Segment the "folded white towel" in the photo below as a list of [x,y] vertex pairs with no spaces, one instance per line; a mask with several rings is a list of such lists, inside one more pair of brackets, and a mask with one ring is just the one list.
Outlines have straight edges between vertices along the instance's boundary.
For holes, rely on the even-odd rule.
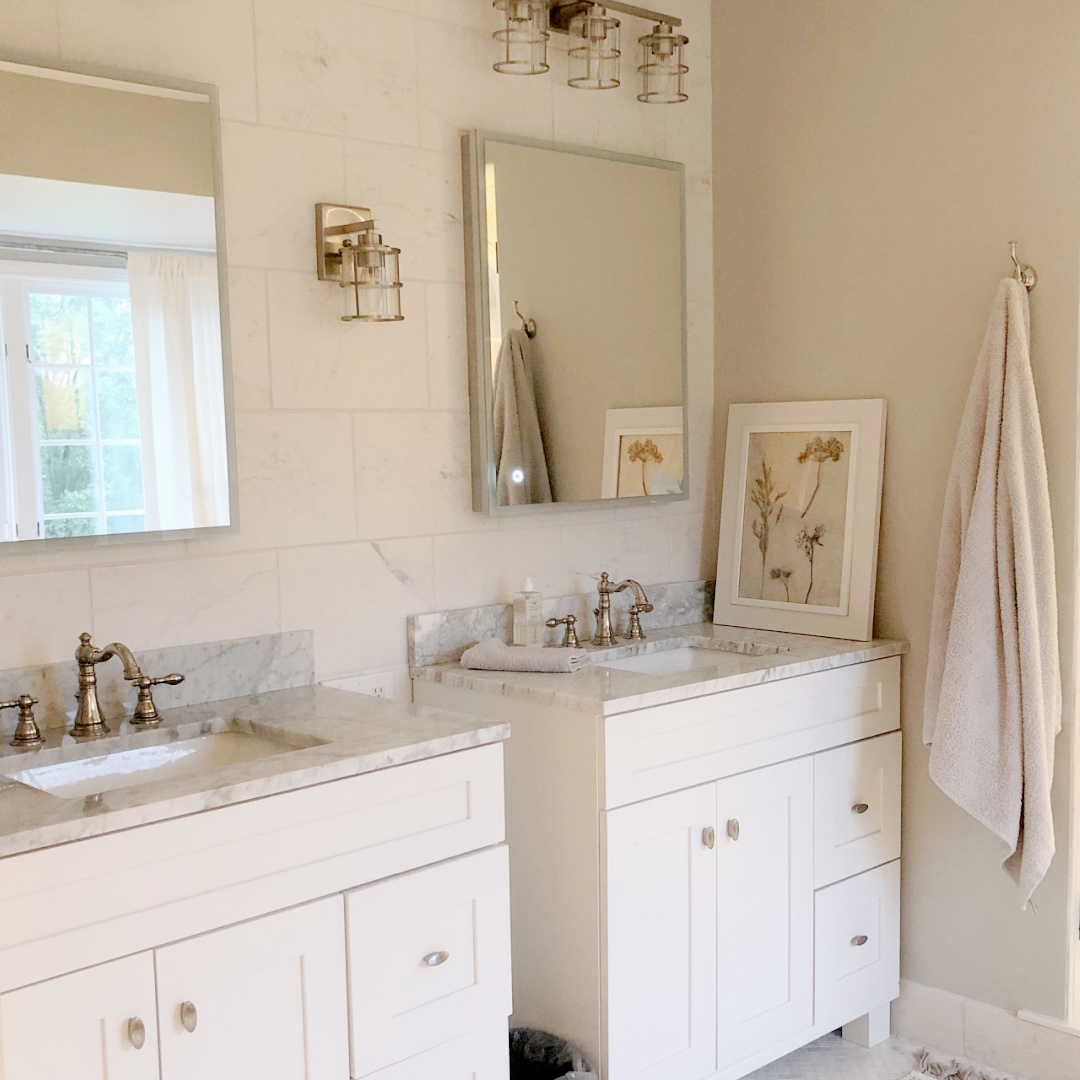
[[1045,458],[1029,354],[1027,293],[1017,281],[1006,278],[999,287],[959,430],[946,493],[936,577],[925,695],[924,741],[931,744],[930,773],[936,784],[955,802],[1003,840],[1010,851],[1002,866],[1016,880],[1024,906],[1049,867],[1055,848],[1050,796],[1055,738],[1061,727],[1062,700],[1059,663],[1054,552]]
[[587,656],[586,652],[562,648],[546,648],[542,646],[513,647],[496,638],[489,638],[466,650],[461,657],[462,667],[484,670],[559,673],[571,673],[585,664]]

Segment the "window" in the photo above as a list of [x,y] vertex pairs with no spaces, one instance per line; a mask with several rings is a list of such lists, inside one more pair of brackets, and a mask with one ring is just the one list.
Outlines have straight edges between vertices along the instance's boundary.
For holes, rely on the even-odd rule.
[[[139,414],[129,297],[125,271],[99,267],[34,266],[10,263],[0,266],[0,305],[6,356],[6,393],[4,456],[8,536],[51,538],[145,530],[145,502]],[[20,432],[19,409],[9,405],[29,400],[29,430]]]

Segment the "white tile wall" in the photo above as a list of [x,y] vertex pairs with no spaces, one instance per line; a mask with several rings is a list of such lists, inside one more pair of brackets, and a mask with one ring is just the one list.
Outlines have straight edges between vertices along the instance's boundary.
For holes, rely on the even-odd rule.
[[[220,85],[242,529],[230,537],[49,554],[0,553],[0,667],[65,660],[86,628],[103,640],[122,639],[138,649],[299,628],[314,629],[318,675],[341,676],[372,670],[405,671],[405,616],[413,611],[506,601],[526,574],[549,596],[587,588],[602,568],[656,582],[712,576],[716,533],[711,409],[713,372],[709,3],[683,0],[676,6],[691,40],[691,102],[679,107],[647,107],[634,100],[635,21],[624,26],[624,87],[594,95],[567,89],[559,39],[553,39],[551,74],[516,80],[491,72],[493,16],[489,0],[196,0],[174,5],[131,0],[5,0],[0,6],[0,48],[211,82]],[[496,522],[473,514],[470,505],[459,132],[476,127],[673,158],[687,163],[692,495],[689,502],[642,510],[558,511]],[[404,323],[386,326],[345,325],[338,320],[340,293],[314,277],[312,243],[313,203],[332,199],[372,206],[387,240],[402,248]]]

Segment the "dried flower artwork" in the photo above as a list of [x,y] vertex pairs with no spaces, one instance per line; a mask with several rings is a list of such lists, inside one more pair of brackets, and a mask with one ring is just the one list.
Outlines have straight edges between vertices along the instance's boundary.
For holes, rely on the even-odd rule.
[[851,431],[752,431],[749,435],[742,542],[740,551],[738,594],[741,598],[830,609],[840,604],[850,465]]

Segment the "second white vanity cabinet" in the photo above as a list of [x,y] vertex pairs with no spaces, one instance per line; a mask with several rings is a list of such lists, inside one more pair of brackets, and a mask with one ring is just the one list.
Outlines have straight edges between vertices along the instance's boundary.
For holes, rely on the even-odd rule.
[[657,704],[619,709],[615,678],[602,682],[611,692],[592,715],[577,709],[421,679],[415,683],[416,701],[511,720],[507,797],[513,921],[515,1021],[560,1033],[587,1049],[606,1080],[735,1080],[832,1029],[876,1042],[899,987],[900,734],[899,729],[899,656],[892,656]]
[[495,743],[7,858],[0,876],[0,909],[23,914],[0,928],[0,1080],[360,1080],[508,1080],[506,1017],[510,1010],[508,857],[503,826],[502,746]]

